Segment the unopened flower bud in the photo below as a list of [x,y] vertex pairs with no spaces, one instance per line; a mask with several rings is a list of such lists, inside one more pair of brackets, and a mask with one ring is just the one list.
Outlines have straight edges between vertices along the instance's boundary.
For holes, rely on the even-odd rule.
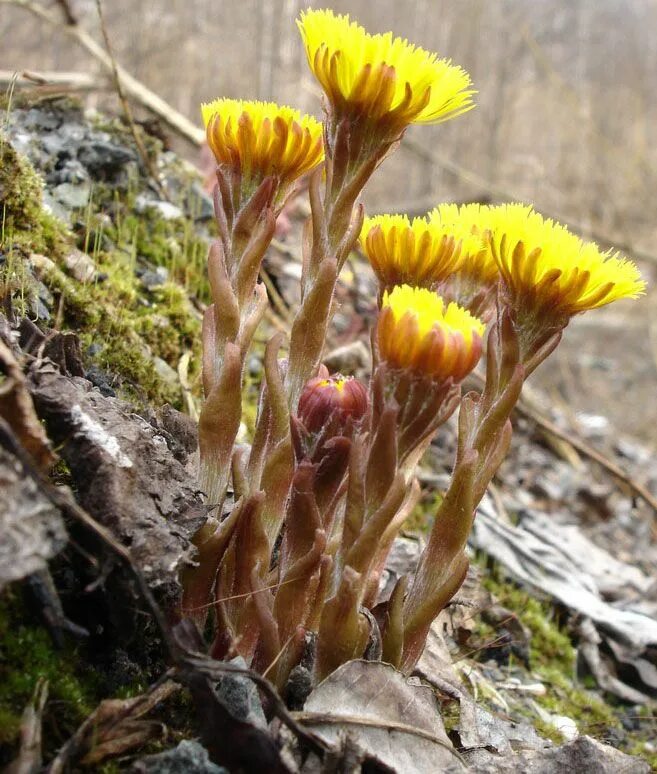
[[366,387],[355,378],[337,375],[328,377],[317,377],[307,382],[298,404],[298,416],[308,433],[318,433],[330,423],[334,426],[336,434],[350,433],[350,428],[362,419],[368,409],[368,397]]

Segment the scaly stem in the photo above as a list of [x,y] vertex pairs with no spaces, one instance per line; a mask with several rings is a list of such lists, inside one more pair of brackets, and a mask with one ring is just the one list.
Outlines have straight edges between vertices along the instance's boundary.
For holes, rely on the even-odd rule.
[[460,408],[457,455],[451,484],[437,513],[428,543],[422,555],[403,606],[403,627],[404,635],[402,667],[409,672],[421,655],[431,623],[459,588],[465,576],[467,561],[464,551],[475,514],[475,510],[508,450],[512,432],[510,416],[520,394],[525,376],[547,357],[557,344],[561,330],[540,341],[532,341],[521,348],[517,328],[509,311],[499,307],[497,320],[489,333],[487,353],[486,383],[481,395],[470,393],[464,397]]

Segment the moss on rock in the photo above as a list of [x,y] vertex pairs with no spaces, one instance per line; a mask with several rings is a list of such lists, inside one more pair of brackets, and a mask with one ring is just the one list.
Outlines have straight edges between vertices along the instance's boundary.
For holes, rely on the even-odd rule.
[[[135,186],[122,193],[99,185],[84,217],[82,231],[76,236],[67,226],[42,208],[43,182],[27,160],[15,151],[7,140],[0,141],[0,197],[3,220],[2,243],[6,258],[0,269],[0,292],[11,295],[17,313],[26,314],[25,298],[37,294],[36,282],[25,261],[33,254],[45,255],[52,263],[39,267],[39,278],[54,295],[59,324],[77,332],[83,345],[87,362],[107,371],[123,396],[139,404],[170,403],[180,408],[184,405],[182,389],[176,377],[177,364],[185,352],[192,351],[192,372],[189,379],[195,384],[200,361],[200,314],[189,301],[190,288],[203,297],[208,291],[203,269],[207,244],[193,234],[193,223],[182,217],[169,220],[148,209],[142,218],[134,213]],[[85,285],[67,274],[65,258],[77,247],[87,248],[97,268],[97,280]],[[138,259],[168,268],[171,280],[150,291],[142,285],[135,271]],[[103,234],[109,240],[103,249]]]
[[10,245],[15,249],[51,255],[54,259],[61,256],[70,242],[66,227],[56,218],[44,210],[42,205],[43,183],[27,159],[15,151],[11,144],[0,133],[0,191],[1,243],[3,247]]

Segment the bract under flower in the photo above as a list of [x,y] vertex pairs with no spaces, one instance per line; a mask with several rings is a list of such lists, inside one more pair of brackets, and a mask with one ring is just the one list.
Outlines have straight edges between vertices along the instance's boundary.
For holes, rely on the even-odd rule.
[[431,287],[451,273],[459,262],[460,244],[452,234],[423,218],[414,218],[411,222],[406,215],[381,215],[365,219],[360,239],[362,247],[383,288],[391,290],[395,285],[404,284],[421,287]]
[[403,285],[385,293],[377,327],[377,337],[381,359],[394,368],[410,369],[437,380],[447,380],[460,381],[474,368],[481,354],[484,324],[453,302],[446,306],[442,298],[430,290]]
[[563,325],[572,315],[607,304],[624,297],[635,298],[644,292],[645,284],[635,264],[612,251],[602,252],[595,243],[583,241],[564,226],[550,219],[545,219],[530,206],[519,204],[507,204],[492,209],[490,223],[492,252],[514,305],[523,307],[523,311],[547,314]]
[[218,99],[202,106],[202,114],[206,129],[208,143],[219,165],[229,166],[240,172],[243,180],[258,183],[268,176],[274,177],[279,188],[284,189],[297,178],[317,166],[323,159],[322,124],[312,116],[302,115],[296,109],[271,103],[228,99]]
[[347,15],[338,15],[330,10],[306,10],[297,22],[303,39],[310,67],[327,95],[333,110],[340,116],[364,117],[371,122],[384,122],[392,133],[400,132],[411,123],[439,123],[473,108],[470,76],[463,69],[392,34],[370,34]]

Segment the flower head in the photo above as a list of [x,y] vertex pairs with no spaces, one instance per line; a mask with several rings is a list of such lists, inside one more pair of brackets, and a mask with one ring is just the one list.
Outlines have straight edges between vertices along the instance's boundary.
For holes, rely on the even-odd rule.
[[474,368],[481,354],[484,326],[482,322],[454,303],[446,305],[441,297],[430,290],[403,285],[385,293],[377,327],[377,337],[381,359],[394,368],[410,369],[438,381],[450,379],[460,381]]
[[612,251],[602,252],[595,243],[583,241],[562,225],[535,212],[532,207],[520,204],[509,204],[491,208],[491,233],[490,242],[493,254],[513,304],[524,311],[546,314],[563,325],[572,315],[607,304],[624,297],[636,298],[644,292],[645,285],[635,264]]
[[368,407],[368,399],[366,387],[357,379],[336,375],[334,376],[320,376],[310,380],[306,385],[299,400],[298,409],[298,416],[307,431],[313,433],[323,430],[330,421],[335,425],[334,431],[343,432],[364,417]]
[[490,250],[486,236],[490,218],[490,207],[475,203],[459,205],[451,203],[439,204],[429,215],[428,219],[432,226],[450,234],[461,243],[461,247],[457,271],[460,275],[469,277],[481,284],[489,284],[498,278],[498,270]]
[[448,276],[436,289],[446,300],[455,302],[483,320],[487,320],[493,313],[495,290],[499,277],[499,273],[491,252],[487,237],[490,207],[474,203],[461,205],[451,204],[441,204],[429,214],[429,220],[435,228],[439,228],[452,235],[460,244],[459,261],[455,271]]
[[284,189],[296,179],[319,164],[323,159],[322,125],[312,116],[302,115],[295,109],[271,103],[238,100],[222,98],[201,106],[209,146],[219,165],[227,165],[240,171],[243,181],[258,184],[267,176],[274,176],[279,189]]
[[470,77],[464,70],[390,33],[371,35],[346,15],[337,15],[331,10],[306,10],[297,22],[305,45],[309,66],[320,83],[337,115],[363,118],[372,123],[384,123],[392,134],[398,134],[411,123],[437,123],[459,115],[473,107]]
[[431,287],[444,278],[454,270],[459,261],[460,245],[452,234],[423,218],[414,218],[411,222],[406,215],[381,215],[365,219],[360,238],[362,247],[383,288],[391,290],[394,285],[405,284],[421,287]]

